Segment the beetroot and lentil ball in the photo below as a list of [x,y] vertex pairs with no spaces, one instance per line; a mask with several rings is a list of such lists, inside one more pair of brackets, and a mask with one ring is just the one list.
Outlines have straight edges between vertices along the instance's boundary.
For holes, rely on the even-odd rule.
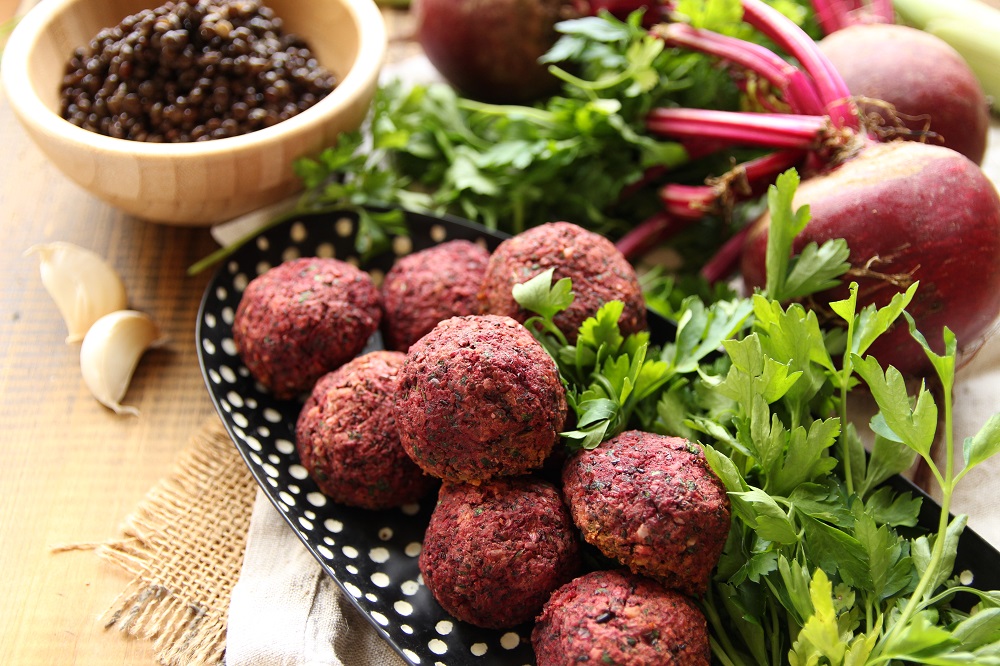
[[554,446],[565,421],[567,405],[564,388],[553,360],[523,326],[511,318],[485,315],[448,318],[411,346],[400,371],[395,400],[395,412],[403,448],[423,470],[443,480],[476,482],[503,475],[518,475],[540,467]]
[[614,570],[590,572],[561,587],[553,593],[536,622],[531,638],[538,666],[575,666],[581,663],[627,666],[709,666],[711,657],[707,622],[701,611],[689,598],[650,579],[627,571]]
[[233,339],[240,356],[254,378],[266,387],[278,398],[287,399],[309,390],[322,375],[340,366],[360,353],[381,320],[381,294],[367,273],[345,262],[330,258],[306,257],[279,264],[250,281],[241,298],[233,322]]
[[383,332],[387,348],[405,351],[415,342],[433,329],[437,323],[454,316],[478,314],[480,310],[478,294],[490,253],[481,246],[467,240],[453,240],[401,257],[386,274],[382,287],[384,307]]
[[523,476],[489,480],[479,485],[446,483],[442,485],[438,500],[424,537],[419,563],[424,582],[440,605],[454,617],[477,626],[496,629],[508,628],[534,619],[553,590],[572,579],[580,571],[581,563],[578,536],[568,512],[555,486],[539,479]]
[[579,327],[586,319],[594,315],[601,306],[612,300],[622,301],[625,305],[618,323],[623,336],[646,329],[646,311],[644,297],[634,268],[608,239],[569,222],[553,222],[532,228],[502,242],[491,255],[480,292],[484,312],[509,316],[523,323],[533,314],[519,305],[512,296],[513,285],[525,282],[550,268],[554,268],[553,283],[563,278],[571,278],[575,299],[569,307],[555,316],[554,322],[571,342],[575,341]]
[[319,379],[300,412],[296,426],[296,445],[302,463],[323,493],[338,503],[369,509],[383,509],[414,502],[433,489],[437,481],[423,473],[406,454],[399,441],[392,405],[398,370],[406,356],[400,352],[375,351],[356,358]]
[[708,465],[701,450],[686,439],[638,431],[626,431],[591,450],[580,450],[568,459],[563,471],[563,491],[572,514],[586,541],[635,572],[657,579],[667,587],[698,596],[705,591],[712,570],[718,561],[730,530],[730,506],[725,487]]

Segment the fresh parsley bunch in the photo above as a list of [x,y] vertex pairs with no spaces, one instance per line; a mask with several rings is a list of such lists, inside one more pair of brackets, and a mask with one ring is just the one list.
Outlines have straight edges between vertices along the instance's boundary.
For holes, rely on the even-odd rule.
[[[642,26],[642,12],[636,12],[623,21],[606,14],[565,21],[556,26],[562,35],[544,59],[564,83],[559,93],[532,106],[485,104],[459,96],[451,87],[441,84],[407,86],[397,81],[378,87],[365,127],[345,134],[315,157],[302,157],[294,164],[305,190],[294,210],[271,221],[271,225],[306,214],[350,210],[359,214],[356,248],[363,259],[387,250],[393,236],[407,233],[401,209],[434,214],[449,213],[513,234],[545,222],[566,220],[614,238],[663,209],[656,190],[665,173],[673,180],[698,183],[720,170],[720,163],[691,162],[681,144],[654,138],[645,131],[646,115],[659,105],[737,110],[745,98],[728,73],[705,55],[667,47]],[[766,42],[739,21],[742,10],[739,0],[679,0],[675,8],[695,25]],[[694,228],[683,240],[708,257],[722,239],[719,220],[711,220],[705,234]],[[800,22],[809,19],[802,0],[774,0],[777,7]],[[189,272],[195,272],[227,256],[247,238],[198,262]],[[728,166],[730,156],[722,153],[717,159]]]
[[571,279],[565,277],[552,284],[554,269],[550,269],[513,288],[513,296],[521,306],[537,314],[525,322],[556,362],[567,389],[567,400],[576,417],[574,430],[561,433],[569,448],[591,448],[629,428],[652,430],[659,416],[656,402],[687,385],[684,376],[698,372],[706,357],[715,354],[722,341],[736,334],[745,324],[750,313],[749,301],[719,301],[706,308],[694,297],[686,302],[685,314],[677,323],[677,341],[662,348],[650,344],[650,332],[643,331],[622,336],[618,324],[624,307],[621,301],[609,301],[580,326],[575,344],[570,344],[553,321],[554,316],[569,306],[573,300]]

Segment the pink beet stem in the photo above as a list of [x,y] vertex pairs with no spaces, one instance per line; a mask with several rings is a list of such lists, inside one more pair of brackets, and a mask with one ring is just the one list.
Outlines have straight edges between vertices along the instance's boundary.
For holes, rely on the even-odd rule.
[[692,220],[679,220],[663,212],[655,214],[639,224],[619,239],[616,246],[626,259],[633,260],[655,246],[664,239],[677,233],[689,224]]
[[578,0],[576,4],[578,13],[583,14],[597,15],[602,11],[606,11],[620,19],[624,19],[633,12],[639,9],[645,9],[646,13],[643,17],[643,24],[649,26],[665,18],[667,10],[662,0],[653,1],[645,0]]
[[820,101],[826,105],[828,115],[836,128],[860,129],[859,120],[848,89],[840,75],[810,37],[800,28],[779,12],[760,0],[742,0],[745,21],[768,37],[800,62],[805,71],[813,78]]
[[849,14],[848,10],[844,7],[844,0],[812,0],[811,4],[823,34],[828,35],[845,28],[850,24]]
[[772,183],[777,175],[800,163],[806,153],[795,149],[775,152],[740,164],[730,171],[728,175],[718,179],[712,184],[695,186],[670,183],[661,188],[659,195],[668,212],[678,217],[696,219],[717,208],[722,200],[728,199],[733,201],[742,200],[759,194]]
[[891,0],[812,0],[813,9],[823,33],[827,35],[853,25],[873,23],[895,23],[894,11]]
[[695,220],[700,218],[713,209],[720,195],[716,188],[710,185],[689,185],[670,183],[661,188],[659,195],[668,213],[679,218]]
[[778,88],[794,111],[811,115],[820,115],[823,108],[813,83],[805,74],[763,46],[709,31],[697,29],[683,23],[671,23],[655,27],[652,32],[664,39],[667,44],[695,50],[721,58],[756,73]]
[[734,143],[779,148],[815,150],[821,145],[823,137],[829,129],[829,119],[823,116],[813,116],[789,114],[750,113],[697,109],[669,109],[659,108],[652,110],[647,119],[647,128],[654,132],[672,137],[693,139],[698,138],[721,139]]
[[770,185],[777,176],[790,168],[799,164],[806,154],[798,150],[785,150],[772,153],[746,162],[741,165],[746,179],[753,187],[761,184]]
[[891,0],[870,0],[868,6],[870,16],[877,21],[890,24],[895,22],[895,13]]
[[700,274],[710,285],[729,278],[736,270],[740,260],[745,239],[750,229],[749,225],[742,229],[724,243],[708,262],[702,267]]
[[749,97],[753,97],[757,104],[763,112],[774,113],[781,113],[787,110],[784,106],[781,106],[780,100],[776,98],[751,91],[750,80],[746,80],[741,83],[737,82],[737,86]]

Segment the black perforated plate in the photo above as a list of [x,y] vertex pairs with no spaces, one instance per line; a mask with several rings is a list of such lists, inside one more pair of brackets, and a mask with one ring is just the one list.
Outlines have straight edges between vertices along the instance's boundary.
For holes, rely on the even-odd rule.
[[[356,264],[380,280],[398,257],[451,239],[476,241],[492,251],[506,236],[462,220],[406,213],[410,236],[394,238],[393,250],[365,263],[358,260],[353,244],[358,215],[347,212],[309,216],[273,227],[232,255],[218,270],[205,292],[198,316],[196,334],[200,363],[211,398],[229,433],[260,487],[315,558],[386,641],[411,664],[486,665],[517,666],[535,664],[527,625],[508,631],[483,630],[453,619],[441,609],[420,581],[417,559],[435,498],[431,495],[418,504],[385,511],[367,511],[334,504],[326,499],[301,465],[294,444],[294,430],[302,400],[277,400],[253,379],[238,357],[232,338],[232,321],[242,293],[249,281],[278,263],[303,256],[330,256]],[[1000,589],[1000,553],[971,530],[966,530],[960,544],[956,571],[970,570],[980,589]],[[896,487],[925,497],[919,525],[935,530],[941,508],[908,481],[898,476],[890,482]],[[651,337],[654,343],[667,342],[674,332],[670,324],[650,313]],[[382,346],[377,333],[369,343],[369,349]]]

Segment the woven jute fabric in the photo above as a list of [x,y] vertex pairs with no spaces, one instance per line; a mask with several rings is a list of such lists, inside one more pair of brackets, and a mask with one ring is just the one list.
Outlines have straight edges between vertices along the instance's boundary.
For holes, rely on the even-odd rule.
[[176,460],[174,471],[155,485],[124,523],[122,539],[100,545],[97,554],[127,569],[134,577],[103,617],[107,628],[115,627],[133,636],[152,641],[157,660],[167,666],[223,663],[226,640],[227,616],[231,592],[240,575],[256,485],[221,423],[215,418],[202,426]]

